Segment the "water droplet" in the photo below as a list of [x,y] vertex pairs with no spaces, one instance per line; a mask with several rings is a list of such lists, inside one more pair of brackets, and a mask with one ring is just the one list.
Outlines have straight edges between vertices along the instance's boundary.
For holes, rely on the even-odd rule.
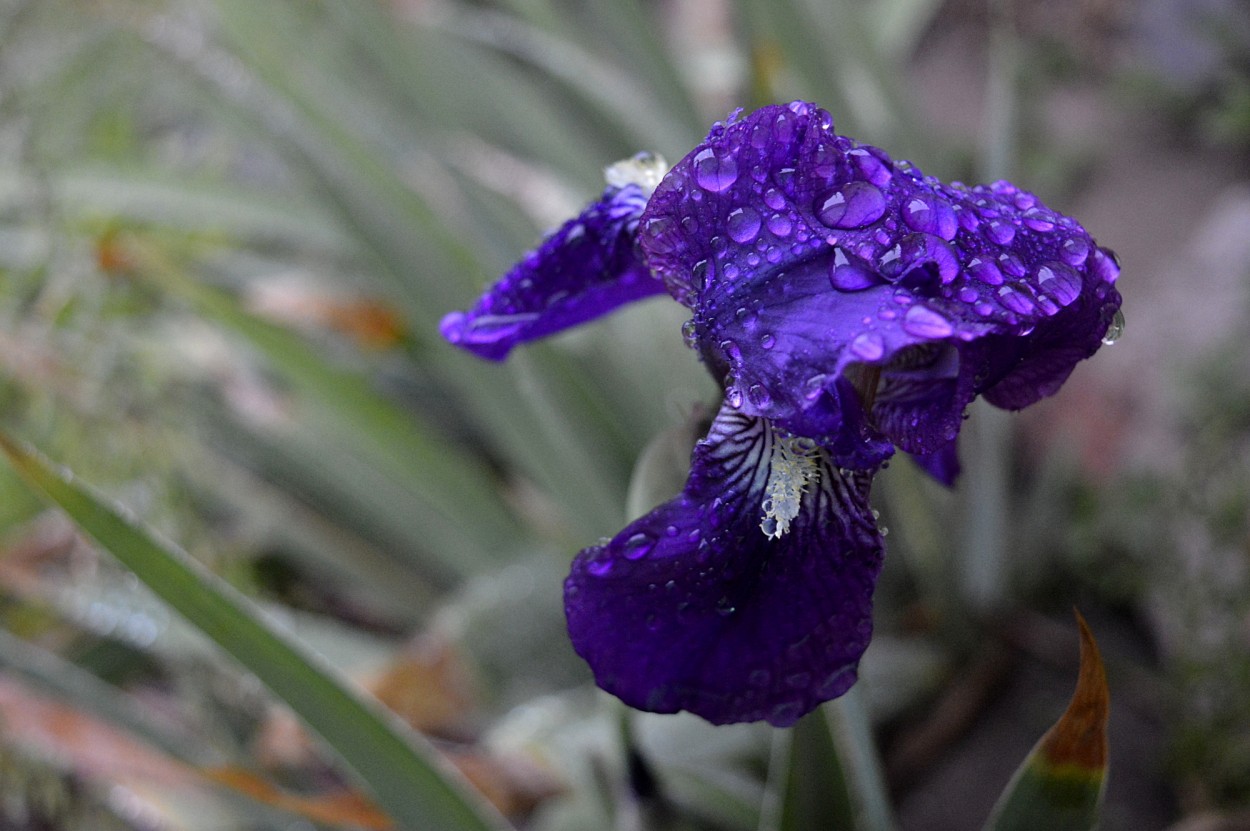
[[935,277],[942,284],[948,284],[958,276],[960,268],[958,258],[948,243],[934,235],[925,233],[913,233],[903,238],[898,245],[885,254],[879,264],[881,273],[888,279],[908,287],[920,288],[933,281]]
[[996,220],[992,220],[985,227],[986,236],[992,241],[1001,245],[1006,245],[1011,243],[1015,235],[1015,228],[1009,223]]
[[1001,285],[1004,281],[1003,275],[998,267],[992,261],[976,257],[969,261],[967,270],[970,275],[981,282],[990,285]]
[[848,156],[855,164],[864,179],[879,187],[885,187],[892,179],[891,160],[881,151],[871,152],[877,148],[859,147],[849,151]]
[[1035,306],[1031,299],[1023,292],[1028,291],[1017,284],[1008,284],[1000,288],[998,292],[999,302],[1009,310],[1021,314],[1029,314],[1035,311]]
[[741,408],[743,402],[743,398],[741,390],[735,386],[731,386],[726,389],[726,401],[732,409],[736,410]]
[[612,569],[613,563],[610,559],[604,559],[591,562],[587,564],[587,571],[594,576],[606,576]]
[[958,295],[960,300],[965,303],[974,303],[979,297],[978,292],[970,286],[963,286],[959,291]]
[[988,317],[992,315],[993,311],[993,306],[986,302],[979,302],[974,307],[974,312],[983,317]]
[[817,201],[815,208],[819,220],[832,228],[849,229],[862,227],[878,220],[885,213],[885,199],[880,190],[869,182],[853,181],[833,190]]
[[878,276],[868,263],[839,247],[835,247],[833,259],[830,268],[829,276],[832,287],[840,291],[853,292],[868,288],[881,282]]
[[626,558],[632,560],[640,559],[645,556],[651,551],[655,544],[655,539],[649,534],[644,532],[640,532],[633,535],[626,540],[623,547],[623,553]]
[[1070,237],[1061,245],[1060,256],[1068,265],[1078,268],[1084,264],[1089,254],[1089,245],[1086,240],[1080,237]]
[[1024,224],[1035,230],[1042,232],[1048,232],[1054,229],[1053,215],[1048,212],[1036,207],[1031,207],[1023,215]]
[[716,603],[716,613],[721,616],[726,617],[735,613],[736,608],[728,597],[723,597]]
[[694,161],[696,183],[705,190],[714,193],[722,192],[732,186],[738,177],[738,169],[736,160],[732,157],[719,157],[712,148],[706,148],[695,156]]
[[789,235],[792,229],[792,223],[789,217],[783,213],[777,213],[769,216],[767,223],[768,229],[774,234],[779,237],[785,237]]
[[1071,268],[1059,262],[1050,262],[1041,266],[1038,271],[1038,285],[1041,291],[1052,298],[1062,306],[1066,306],[1073,302],[1079,296],[1082,285],[1081,277]]
[[693,318],[684,322],[681,327],[681,331],[683,340],[687,347],[694,349],[697,347],[697,328]]
[[954,212],[948,203],[930,194],[921,193],[914,196],[907,200],[902,209],[902,216],[907,225],[916,231],[932,234],[948,241],[953,239],[958,229],[958,225]]
[[669,217],[657,217],[648,220],[643,229],[641,241],[645,249],[651,254],[669,254],[676,250],[679,245],[679,237],[676,233],[676,223]]
[[788,111],[783,111],[776,118],[773,124],[773,139],[775,143],[782,145],[789,144],[794,138],[796,127],[796,118]]
[[735,241],[741,244],[746,244],[751,242],[757,237],[761,223],[760,215],[754,208],[744,206],[737,208],[730,213],[727,220],[727,227],[728,235]]
[[748,392],[748,398],[753,405],[758,409],[763,410],[768,408],[771,403],[771,396],[765,387],[759,384],[754,384],[749,387]]
[[865,332],[859,334],[850,342],[849,349],[854,355],[862,360],[871,362],[879,360],[884,355],[885,345],[882,336],[876,332]]
[[760,337],[760,345],[762,349],[767,350],[772,349],[776,342],[775,337],[771,334],[767,333]]
[[1118,341],[1123,334],[1125,327],[1125,318],[1121,310],[1117,309],[1102,339],[1102,343],[1109,346]]
[[742,361],[742,356],[741,349],[735,341],[731,340],[724,340],[719,345],[722,352],[728,361],[734,364],[740,364]]
[[1090,266],[1091,273],[1103,282],[1110,285],[1115,283],[1120,273],[1120,265],[1114,252],[1108,249],[1096,248],[1091,257]]
[[948,337],[954,332],[954,328],[948,319],[934,310],[919,304],[910,307],[904,316],[902,324],[903,329],[914,336],[934,339]]
[[772,210],[780,210],[787,206],[786,197],[776,188],[769,188],[763,195],[765,204]]
[[1015,277],[1022,277],[1026,274],[1026,270],[1020,259],[1013,254],[1009,253],[1003,253],[998,258],[998,262],[1001,269],[1007,273]]

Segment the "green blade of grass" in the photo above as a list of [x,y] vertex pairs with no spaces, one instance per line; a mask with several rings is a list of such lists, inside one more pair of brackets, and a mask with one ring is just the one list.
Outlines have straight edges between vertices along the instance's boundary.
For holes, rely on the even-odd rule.
[[506,822],[441,762],[432,746],[362,696],[311,652],[265,620],[249,600],[179,549],[159,542],[64,471],[0,433],[0,450],[34,490],[63,511],[160,597],[264,683],[312,728],[340,758],[402,828],[456,831],[502,831]]

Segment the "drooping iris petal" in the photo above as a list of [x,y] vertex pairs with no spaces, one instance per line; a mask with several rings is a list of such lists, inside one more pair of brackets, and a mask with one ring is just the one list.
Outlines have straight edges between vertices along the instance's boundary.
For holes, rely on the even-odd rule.
[[[851,686],[871,632],[871,596],[884,552],[868,502],[869,474],[842,474],[823,452],[808,443],[806,461],[794,462],[794,445],[767,422],[723,407],[706,437],[696,448],[684,493],[632,523],[609,542],[580,552],[565,583],[566,613],[574,649],[590,664],[599,686],[637,708],[664,714],[686,709],[716,723],[764,720],[783,727]],[[784,530],[766,521],[764,501],[769,497]],[[778,505],[797,497],[793,516]]]
[[[847,423],[845,406],[831,407],[823,395],[850,366],[881,366],[883,388],[862,390],[867,422],[898,447],[920,454],[935,453],[954,439],[964,406],[981,391],[999,406],[1016,407],[1054,392],[1077,362],[1093,353],[1119,303],[1112,260],[1077,223],[1004,181],[988,186],[947,185],[880,151],[834,134],[830,115],[808,103],[765,108],[713,128],[706,140],[671,170],[649,201],[638,237],[648,263],[674,296],[694,311],[695,341],[713,372],[727,375],[728,395],[747,414],[765,416],[789,429],[831,444]],[[949,377],[924,366],[902,370],[918,347],[945,346],[954,354]]]
[[619,187],[610,187],[578,216],[564,224],[492,286],[469,312],[450,312],[441,322],[440,331],[448,341],[485,358],[502,361],[514,345],[546,336],[597,317],[625,303],[665,291],[662,283],[653,277],[638,256],[635,243],[638,222],[647,198],[636,184]]

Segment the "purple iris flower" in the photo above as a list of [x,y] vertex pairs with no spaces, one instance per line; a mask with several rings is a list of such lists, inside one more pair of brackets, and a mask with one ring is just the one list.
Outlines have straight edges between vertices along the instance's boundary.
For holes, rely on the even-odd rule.
[[665,291],[693,312],[683,333],[725,390],[722,405],[695,451],[683,493],[632,522],[608,542],[581,551],[565,584],[566,615],[574,648],[590,665],[600,686],[636,708],[657,712],[689,710],[715,723],[765,720],[782,727],[851,687],[871,633],[871,596],[885,549],[868,499],[872,476],[898,447],[947,484],[956,476],[955,442],[965,409],[978,394],[997,406],[1017,410],[1057,391],[1077,362],[1094,354],[1119,314],[1118,264],[1080,225],[1006,182],[974,187],[943,183],[880,151],[835,134],[829,114],[805,102],[732,115],[665,175],[660,161],[642,156],[609,169],[609,189],[496,283],[469,312],[447,315],[441,329],[448,341],[499,361],[515,345],[585,321],[626,302]]

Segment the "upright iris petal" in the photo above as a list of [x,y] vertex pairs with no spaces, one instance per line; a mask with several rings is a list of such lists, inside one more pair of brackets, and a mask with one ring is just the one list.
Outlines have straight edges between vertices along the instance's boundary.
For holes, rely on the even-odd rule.
[[[966,406],[980,392],[998,405],[1016,409],[1055,391],[1078,361],[1095,352],[1119,304],[1114,261],[1074,221],[1045,207],[1035,196],[1002,181],[991,186],[945,185],[879,150],[834,134],[830,115],[808,103],[767,107],[713,128],[707,139],[674,167],[649,201],[638,236],[649,266],[692,311],[695,340],[705,362],[726,375],[731,399],[747,414],[770,418],[782,426],[830,445],[847,442],[847,402],[830,406],[825,396],[843,396],[835,382],[857,364],[879,368],[879,388],[859,397],[868,423],[895,446],[928,457],[954,441]],[[863,467],[865,460],[850,455],[838,462]]]

